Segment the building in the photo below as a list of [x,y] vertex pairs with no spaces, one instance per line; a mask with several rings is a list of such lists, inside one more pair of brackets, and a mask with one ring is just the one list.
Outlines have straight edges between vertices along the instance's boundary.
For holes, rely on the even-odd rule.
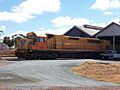
[[111,47],[110,45],[109,49],[116,50],[120,51],[120,25],[113,22],[111,23],[102,30],[95,34],[94,37],[96,38],[110,40],[111,42]]
[[84,37],[90,37],[90,35],[81,28],[77,26],[75,26],[73,27],[65,33],[64,34],[64,35],[69,36]]
[[71,36],[84,37],[93,37],[94,35],[95,34],[104,28],[90,25],[84,25],[82,26],[74,26],[65,33],[64,34],[64,35]]
[[90,25],[86,25],[88,24],[81,26],[75,26],[73,27],[65,33],[64,34],[64,35],[71,36],[83,37],[87,37],[91,38],[92,37],[101,39],[110,40],[111,44],[111,45],[108,49],[120,51],[120,25],[114,22],[110,23],[110,24],[103,28],[103,27],[94,26]]
[[0,53],[2,51],[9,50],[9,47],[5,44],[0,43]]

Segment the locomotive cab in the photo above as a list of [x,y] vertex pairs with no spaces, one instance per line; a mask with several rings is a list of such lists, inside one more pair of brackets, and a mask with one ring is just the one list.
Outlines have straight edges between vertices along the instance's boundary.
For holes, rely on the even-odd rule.
[[48,49],[47,46],[46,37],[38,36],[37,35],[36,42],[33,42],[31,46],[31,49],[34,50],[43,50]]
[[30,49],[33,50],[42,50],[43,48],[43,50],[46,49],[47,49],[46,37],[38,36],[33,32],[29,32],[31,33],[27,33],[27,38],[31,40],[30,45]]

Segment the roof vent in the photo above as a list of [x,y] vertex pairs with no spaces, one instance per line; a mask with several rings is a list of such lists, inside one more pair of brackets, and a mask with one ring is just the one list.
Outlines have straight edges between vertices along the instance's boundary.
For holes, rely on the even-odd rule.
[[99,30],[103,30],[103,27],[96,26],[90,25],[84,24],[86,25],[82,25],[86,28],[87,28]]

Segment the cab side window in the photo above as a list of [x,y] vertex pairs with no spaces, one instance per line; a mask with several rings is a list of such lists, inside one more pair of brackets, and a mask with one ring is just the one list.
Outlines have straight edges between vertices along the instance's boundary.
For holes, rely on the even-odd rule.
[[39,38],[38,37],[37,42],[45,42],[45,38]]

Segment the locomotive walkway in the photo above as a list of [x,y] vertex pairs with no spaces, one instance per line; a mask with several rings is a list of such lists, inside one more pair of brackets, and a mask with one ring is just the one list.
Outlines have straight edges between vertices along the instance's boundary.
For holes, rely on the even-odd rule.
[[75,66],[80,64],[82,62],[88,60],[34,60],[30,61],[4,61],[7,62],[13,62],[12,64],[2,67],[0,67],[0,85],[4,85],[8,86],[19,87],[23,88],[24,87],[38,87],[45,88],[53,86],[66,86],[75,87],[98,86],[118,86],[118,84],[105,82],[97,81],[86,78],[79,76],[75,75],[71,72],[71,68]]

